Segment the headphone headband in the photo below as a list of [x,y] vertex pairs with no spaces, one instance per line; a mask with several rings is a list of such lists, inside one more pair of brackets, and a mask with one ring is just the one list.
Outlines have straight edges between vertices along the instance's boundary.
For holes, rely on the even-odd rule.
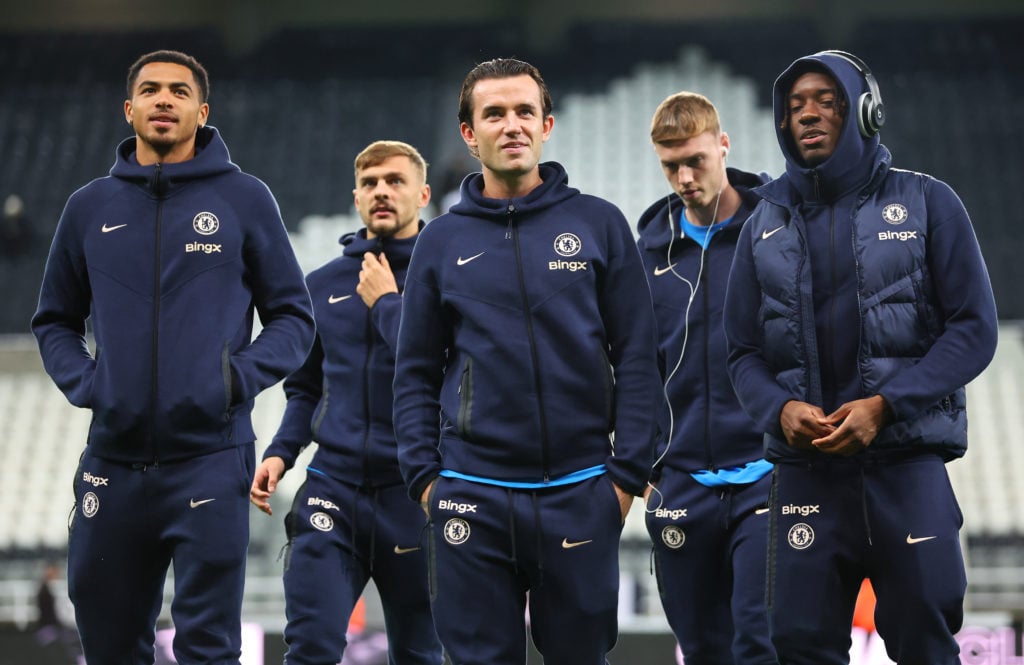
[[866,139],[878,133],[885,122],[885,112],[879,86],[869,67],[858,57],[849,52],[838,50],[825,50],[814,55],[831,55],[844,59],[855,67],[864,79],[870,92],[862,94],[858,101],[856,111],[859,130]]

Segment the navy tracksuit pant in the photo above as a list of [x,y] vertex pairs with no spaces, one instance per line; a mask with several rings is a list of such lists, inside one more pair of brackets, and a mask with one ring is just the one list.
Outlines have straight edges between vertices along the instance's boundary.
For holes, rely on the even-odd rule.
[[832,665],[848,663],[854,605],[863,577],[871,579],[877,598],[875,621],[890,659],[902,665],[951,665],[959,662],[959,647],[954,635],[962,625],[966,577],[959,539],[962,517],[942,459],[935,454],[880,454],[868,457],[824,459],[798,464],[776,464],[772,499],[768,601],[773,642],[782,664]]
[[525,611],[529,608],[530,633],[545,662],[555,665],[603,665],[617,638],[618,550],[622,526],[621,512],[611,479],[605,474],[575,484],[543,489],[513,489],[442,477],[435,482],[428,501],[431,525],[431,585],[435,625],[453,665],[521,665],[526,662],[526,634]]
[[173,649],[179,665],[238,665],[241,649],[241,610],[249,532],[249,490],[255,466],[253,445],[249,444],[182,461],[149,465],[116,463],[94,457],[85,449],[74,483],[76,505],[69,536],[68,585],[86,660],[90,665],[151,665],[154,660],[154,628],[162,603],[167,568],[173,561],[175,586],[171,610],[175,631]]
[[284,572],[287,624],[284,636],[289,648],[284,661],[289,665],[333,665],[340,661],[347,644],[346,633],[349,618],[368,581],[373,578],[381,598],[388,640],[390,665],[441,665],[444,656],[433,625],[427,581],[426,544],[422,542],[426,517],[418,504],[410,500],[403,485],[364,490],[310,470],[286,520],[290,546]]
[[659,592],[666,617],[679,643],[687,665],[770,665],[778,663],[769,636],[765,604],[765,575],[769,517],[767,507],[771,478],[770,474],[751,484],[710,488],[700,484],[687,473],[665,467],[655,492],[650,495],[646,517],[647,527],[652,539]]

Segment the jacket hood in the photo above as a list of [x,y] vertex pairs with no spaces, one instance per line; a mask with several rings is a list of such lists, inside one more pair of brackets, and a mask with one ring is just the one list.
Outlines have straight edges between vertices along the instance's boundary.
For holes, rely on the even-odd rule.
[[[819,53],[797,59],[779,76],[774,85],[774,115],[777,138],[786,162],[786,172],[790,180],[806,200],[831,200],[863,185],[870,178],[881,143],[877,133],[866,139],[861,135],[856,118],[860,96],[869,91],[866,80],[854,64],[839,55]],[[807,72],[822,72],[835,79],[842,89],[847,101],[848,107],[836,149],[824,162],[813,168],[804,165],[795,147],[788,125],[783,126],[788,106],[788,95],[796,79]],[[815,191],[815,175],[819,190]]]
[[558,162],[543,162],[539,166],[542,183],[525,196],[511,199],[497,199],[485,197],[482,192],[484,183],[482,173],[472,173],[463,180],[460,190],[461,200],[449,209],[452,213],[490,219],[503,223],[507,222],[510,204],[517,214],[534,212],[550,207],[579,194],[579,190],[568,186],[568,177],[564,168]]
[[240,172],[239,167],[231,162],[227,147],[216,128],[212,126],[206,126],[198,129],[195,142],[196,154],[194,158],[182,162],[160,165],[159,180],[156,165],[141,166],[136,160],[136,137],[127,138],[119,144],[116,150],[116,160],[110,171],[112,176],[146,185],[153,192],[165,192],[190,180],[205,178],[228,172]]
[[[417,234],[407,238],[396,239],[391,237],[383,237],[367,238],[367,228],[364,227],[354,232],[350,232],[341,236],[339,242],[343,247],[344,256],[361,258],[367,251],[376,254],[384,252],[387,256],[390,263],[394,264],[396,260],[400,260],[403,265],[407,264],[413,248],[417,239]],[[425,225],[424,220],[418,220],[418,228],[421,232]]]
[[[637,225],[641,249],[667,247],[672,240],[677,228],[673,222],[666,223],[670,212],[674,213],[684,206],[673,191],[652,203],[641,216]],[[756,207],[759,197],[751,190],[771,180],[766,173],[754,174],[730,167],[726,169],[728,181],[739,193],[745,206],[751,210]],[[735,214],[728,228],[739,228],[746,219]]]

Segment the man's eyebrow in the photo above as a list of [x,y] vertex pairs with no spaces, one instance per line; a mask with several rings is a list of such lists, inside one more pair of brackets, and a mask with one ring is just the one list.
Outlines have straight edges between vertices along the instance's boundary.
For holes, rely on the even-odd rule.
[[490,111],[499,110],[510,108],[517,110],[529,110],[534,111],[537,109],[537,105],[532,102],[524,102],[510,105],[500,104],[490,104],[481,107],[481,112],[486,113]]
[[361,183],[383,179],[383,180],[396,179],[394,178],[404,179],[404,175],[398,171],[394,171],[376,175],[364,175],[360,176],[359,181]]
[[[167,84],[169,88],[186,88],[191,91],[192,89],[191,84],[186,81],[175,81]],[[149,80],[138,81],[136,88],[139,89],[148,86],[159,86],[163,84],[159,81]]]
[[789,99],[796,99],[804,97],[808,94],[819,95],[831,93],[832,94],[838,94],[838,88],[834,86],[824,87],[816,89],[808,93],[799,93],[791,92],[789,95]]

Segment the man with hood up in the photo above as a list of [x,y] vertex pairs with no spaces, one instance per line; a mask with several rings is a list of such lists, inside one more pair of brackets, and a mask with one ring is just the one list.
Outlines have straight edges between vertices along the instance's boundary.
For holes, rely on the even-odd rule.
[[660,427],[665,438],[655,468],[656,481],[648,491],[646,521],[654,546],[654,559],[662,605],[687,663],[694,665],[731,663],[761,665],[777,663],[770,643],[764,605],[765,556],[768,524],[767,505],[772,465],[763,459],[762,432],[740,407],[726,370],[726,343],[721,328],[727,280],[740,230],[759,200],[750,189],[767,182],[768,177],[725,167],[731,139],[721,128],[717,109],[705,96],[690,92],[678,92],[665,99],[654,113],[650,133],[655,152],[673,192],[653,203],[640,218],[638,243],[654,298],[660,352],[667,367]]
[[730,277],[725,316],[730,375],[743,407],[765,431],[766,458],[774,462],[767,597],[771,635],[781,663],[848,663],[851,619],[861,580],[869,577],[877,594],[876,623],[890,658],[903,665],[959,663],[955,632],[961,627],[966,579],[958,532],[963,520],[943,464],[964,454],[967,446],[964,385],[986,368],[996,348],[997,319],[990,281],[964,204],[948,185],[926,175],[891,168],[891,156],[877,135],[885,119],[879,87],[867,66],[855,56],[839,51],[826,51],[798,59],[775,81],[774,102],[778,139],[787,162],[785,175],[756,190],[763,199],[743,229]]

